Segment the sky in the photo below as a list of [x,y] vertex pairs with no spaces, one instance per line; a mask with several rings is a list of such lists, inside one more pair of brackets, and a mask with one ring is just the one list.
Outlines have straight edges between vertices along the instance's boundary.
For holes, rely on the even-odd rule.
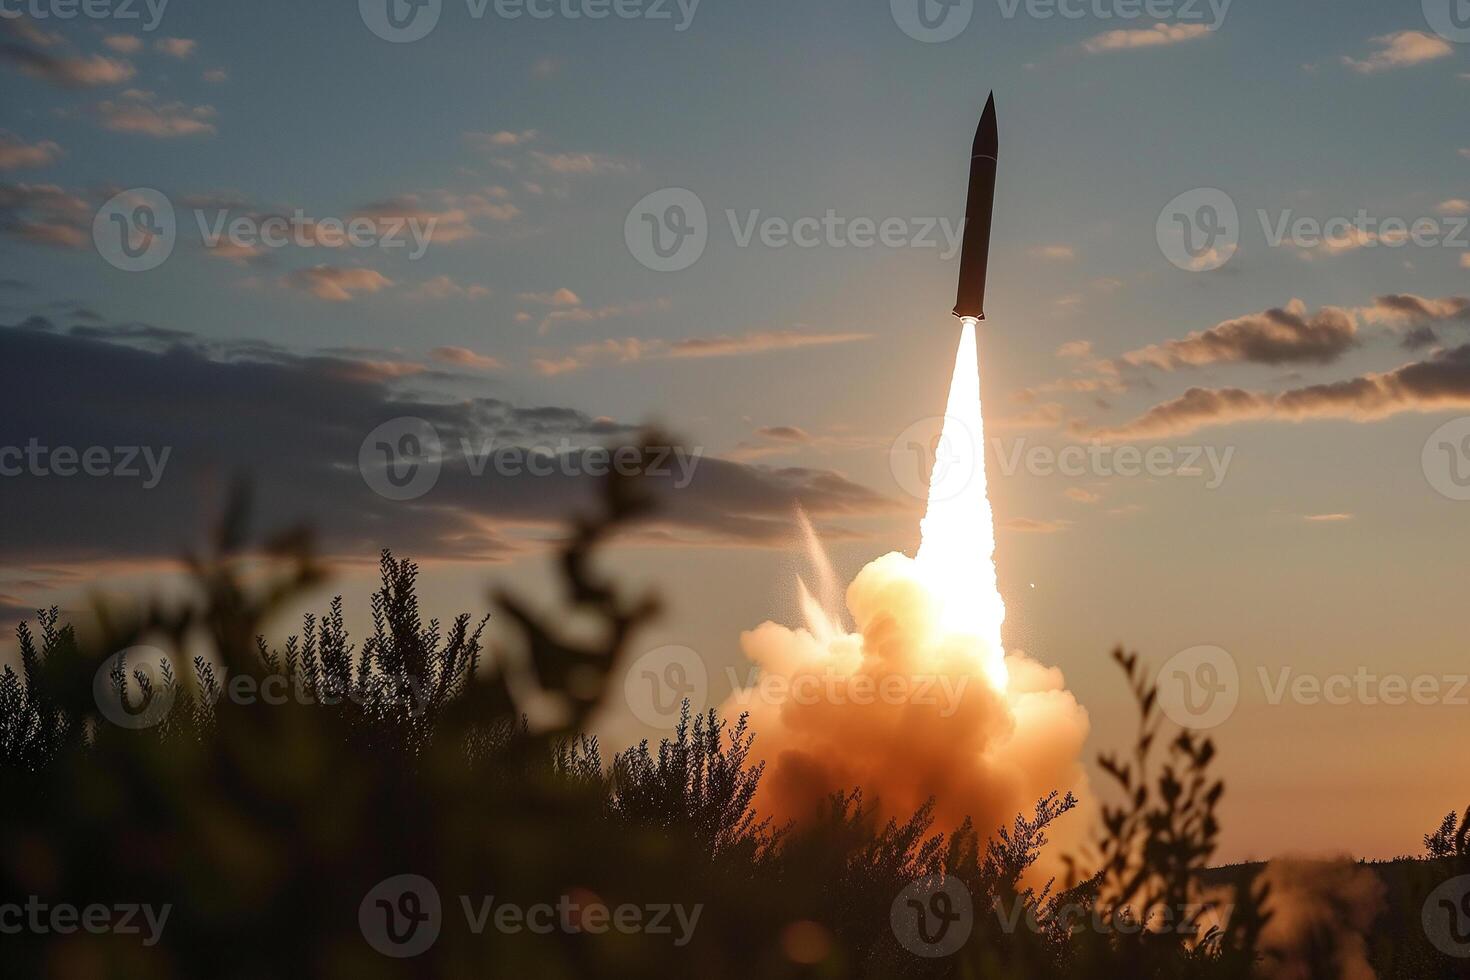
[[[724,700],[744,629],[796,619],[797,501],[808,511],[844,583],[875,556],[917,546],[925,441],[943,407],[958,335],[951,315],[969,142],[988,92],[996,93],[1000,146],[987,310],[979,344],[1006,644],[1060,670],[1092,721],[1089,754],[1124,744],[1133,719],[1127,687],[1106,654],[1121,642],[1157,667],[1200,647],[1220,648],[1239,676],[1230,716],[1209,726],[1222,750],[1225,858],[1334,851],[1379,858],[1407,851],[1465,792],[1446,777],[1470,723],[1460,616],[1470,490],[1470,56],[1445,4],[961,0],[954,4],[741,1],[394,4],[406,32],[389,25],[386,4],[0,2],[0,364],[0,446],[138,447],[135,476],[65,477],[26,465],[1,477],[0,605],[9,623],[51,602],[79,611],[92,590],[132,593],[175,586],[168,564],[206,528],[231,474],[250,473],[263,526],[310,521],[340,571],[314,607],[339,590],[360,627],[381,546],[421,561],[429,607],[440,616],[487,608],[487,585],[508,585],[554,603],[547,553],[564,517],[591,498],[586,477],[478,474],[454,458],[421,497],[389,500],[357,464],[368,434],[405,416],[426,420],[446,443],[586,448],[659,423],[699,457],[686,482],[671,472],[658,525],[620,545],[610,565],[663,594],[668,611],[641,643],[692,647],[709,668],[709,704]],[[119,250],[118,221],[169,245],[135,260]],[[1382,678],[1431,678],[1438,693],[1397,705]],[[634,711],[609,710],[605,730],[621,742],[651,733]],[[1310,683],[1362,676],[1346,698],[1312,700]],[[367,228],[359,243],[333,242],[332,221]],[[274,219],[290,244],[252,240]]]

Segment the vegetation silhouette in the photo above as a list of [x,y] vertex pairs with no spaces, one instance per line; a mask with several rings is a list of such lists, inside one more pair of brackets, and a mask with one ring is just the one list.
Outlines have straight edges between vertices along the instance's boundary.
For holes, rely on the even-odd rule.
[[[583,734],[634,634],[658,609],[651,597],[627,597],[595,569],[597,549],[652,506],[638,478],[610,477],[596,515],[577,521],[560,555],[565,608],[548,614],[503,591],[493,599],[513,641],[486,648],[487,618],[423,619],[414,563],[383,552],[369,635],[356,645],[346,633],[341,597],[278,648],[262,639],[267,618],[324,576],[303,533],[247,548],[248,496],[236,494],[208,555],[188,560],[195,590],[183,600],[97,605],[86,637],[49,609],[19,630],[21,669],[0,676],[0,830],[7,844],[0,865],[5,900],[171,906],[161,941],[148,946],[132,935],[26,930],[0,940],[5,976],[196,978],[557,977],[1246,977],[1261,969],[1262,890],[1252,869],[1232,869],[1228,918],[1211,923],[1206,870],[1216,846],[1222,784],[1209,775],[1214,745],[1185,732],[1166,736],[1154,689],[1134,655],[1115,652],[1139,703],[1140,731],[1130,757],[1101,759],[1123,800],[1105,807],[1095,849],[1072,866],[1097,872],[1062,889],[1024,883],[1054,825],[1077,801],[1052,793],[1006,828],[935,828],[931,802],[903,821],[882,820],[859,788],[832,796],[812,822],[776,827],[751,805],[765,768],[746,720],[684,710],[673,737],[624,749],[605,764],[597,740]],[[383,880],[410,873],[429,880],[443,903],[438,939],[413,958],[385,956],[365,938],[366,899]],[[903,942],[892,917],[906,913],[901,898],[917,881],[960,883],[974,907],[968,940],[951,956],[931,957]],[[693,929],[603,928],[576,913],[546,933],[474,919],[487,896],[498,906],[553,904],[697,908]],[[1387,976],[1455,976],[1455,965],[1424,943],[1386,951]],[[1451,819],[1424,842],[1435,862],[1465,862],[1465,824]],[[1423,895],[1439,881],[1431,874],[1406,892]],[[536,724],[520,711],[535,691]]]

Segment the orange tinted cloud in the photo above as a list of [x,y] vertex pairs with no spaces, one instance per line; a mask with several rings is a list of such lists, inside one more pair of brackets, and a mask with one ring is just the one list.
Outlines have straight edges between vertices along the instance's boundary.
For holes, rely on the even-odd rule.
[[216,128],[211,120],[215,114],[213,107],[207,105],[191,106],[181,102],[159,103],[153,93],[130,88],[116,100],[104,100],[96,105],[95,111],[103,128],[113,131],[140,134],[160,138],[170,138],[216,133]]
[[1470,407],[1470,345],[1464,345],[1382,373],[1369,373],[1341,381],[1290,389],[1276,394],[1235,388],[1191,388],[1179,397],[1157,405],[1122,426],[1090,429],[1078,426],[1079,434],[1101,439],[1155,438],[1186,433],[1205,427],[1246,420],[1299,421],[1309,419],[1339,419],[1364,423],[1406,412],[1429,412]]
[[503,364],[496,358],[476,353],[466,348],[453,346],[436,347],[430,351],[430,356],[436,360],[456,365],[486,370],[498,370],[503,368]]
[[1150,366],[1166,370],[1220,363],[1245,362],[1275,365],[1295,363],[1331,363],[1358,343],[1356,323],[1347,311],[1328,306],[1309,316],[1301,300],[1293,299],[1284,307],[1225,321],[1206,330],[1192,333],[1182,340],[1172,340],[1123,354],[1121,361],[1132,366]]
[[1207,26],[1199,25],[1158,23],[1148,28],[1112,30],[1096,36],[1083,43],[1083,49],[1089,53],[1094,53],[1170,45],[1201,38],[1212,32]]
[[1422,31],[1404,30],[1370,39],[1380,48],[1361,60],[1344,55],[1342,62],[1356,72],[1367,74],[1414,65],[1452,55],[1455,48],[1443,38]]
[[286,285],[306,291],[320,299],[336,302],[350,301],[359,293],[373,294],[393,285],[393,281],[374,270],[319,265],[289,273],[283,281]]

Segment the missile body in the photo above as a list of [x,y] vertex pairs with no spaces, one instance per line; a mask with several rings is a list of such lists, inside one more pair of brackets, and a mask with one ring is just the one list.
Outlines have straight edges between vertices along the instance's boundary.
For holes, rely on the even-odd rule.
[[958,318],[972,317],[978,320],[986,319],[983,310],[992,218],[998,145],[994,98],[991,92],[979,123],[973,142],[965,220],[960,257],[960,268],[956,303],[953,312]]

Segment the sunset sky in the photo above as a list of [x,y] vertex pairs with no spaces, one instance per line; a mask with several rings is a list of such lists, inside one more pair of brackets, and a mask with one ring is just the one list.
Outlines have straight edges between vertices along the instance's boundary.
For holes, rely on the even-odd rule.
[[[1456,749],[1470,730],[1470,666],[1461,632],[1470,513],[1470,425],[1430,437],[1470,408],[1470,56],[1417,5],[1247,1],[1158,3],[1167,19],[1099,17],[1115,3],[1045,5],[976,0],[965,30],[938,44],[909,37],[905,4],[716,0],[658,4],[664,16],[568,18],[571,0],[515,20],[448,0],[427,37],[400,44],[377,37],[353,3],[170,4],[153,29],[132,19],[0,18],[0,447],[169,447],[160,478],[0,475],[0,616],[8,626],[43,604],[79,611],[94,590],[134,594],[173,584],[172,561],[207,528],[233,473],[251,474],[264,527],[309,521],[340,571],[308,609],[340,591],[360,632],[381,546],[420,560],[431,613],[485,610],[492,582],[553,602],[547,542],[590,492],[584,477],[474,476],[454,459],[429,493],[402,503],[375,495],[357,468],[359,446],[375,426],[402,415],[430,419],[442,435],[551,447],[609,442],[655,421],[704,452],[687,487],[668,488],[660,522],[617,550],[612,566],[663,594],[668,611],[640,645],[686,644],[709,664],[711,706],[725,699],[742,629],[796,620],[797,500],[810,514],[844,582],[878,554],[916,548],[921,507],[900,435],[943,411],[958,333],[951,310],[957,262],[942,232],[962,217],[969,143],[988,91],[995,91],[1001,143],[987,310],[979,342],[1007,644],[1060,669],[1093,722],[1088,757],[1126,743],[1134,719],[1126,685],[1106,654],[1122,642],[1156,667],[1187,647],[1223,647],[1240,669],[1239,707],[1211,732],[1223,750],[1225,859],[1300,851],[1382,857],[1417,850],[1421,833],[1465,798]],[[300,216],[307,243],[325,219],[433,223],[420,258],[408,247],[207,247],[202,233],[220,216]],[[174,251],[158,267],[133,273],[110,265],[94,242],[94,217],[117,192],[141,187],[161,193],[177,215]],[[667,187],[690,190],[707,212],[704,254],[677,272],[648,269],[625,239],[637,202]],[[1289,675],[1434,677],[1440,704],[1307,704],[1272,690]],[[1219,199],[1235,207],[1237,247],[1181,268],[1166,205]],[[1122,469],[1157,446],[1165,474],[1060,473],[1034,452],[1091,446]],[[1356,221],[1362,211],[1373,229],[1319,242],[1270,239],[1299,218]],[[768,219],[825,221],[839,237],[804,247],[745,230]],[[654,733],[615,710],[604,721],[615,743]],[[901,242],[872,243],[850,224],[891,221]]]

